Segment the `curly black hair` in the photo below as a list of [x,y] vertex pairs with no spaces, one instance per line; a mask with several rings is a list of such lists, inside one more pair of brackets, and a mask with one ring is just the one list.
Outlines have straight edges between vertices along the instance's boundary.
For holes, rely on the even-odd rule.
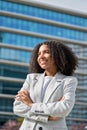
[[72,49],[67,46],[63,43],[60,42],[56,40],[48,40],[50,41],[46,41],[39,44],[34,48],[32,53],[30,62],[29,69],[31,73],[42,73],[44,72],[44,68],[43,70],[39,65],[37,61],[38,53],[40,46],[44,44],[48,46],[50,50],[51,54],[51,57],[54,59],[58,69],[58,71],[65,75],[69,76],[73,74],[75,69],[76,69],[78,63],[78,59],[77,57],[72,50]]

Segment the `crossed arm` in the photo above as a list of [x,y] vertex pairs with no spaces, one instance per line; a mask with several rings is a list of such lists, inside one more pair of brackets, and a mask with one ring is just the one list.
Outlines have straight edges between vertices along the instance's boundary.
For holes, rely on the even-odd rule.
[[77,80],[74,78],[69,78],[71,79],[67,79],[67,83],[66,81],[65,84],[63,88],[64,89],[63,92],[63,97],[61,97],[61,99],[57,101],[48,103],[36,103],[32,101],[29,94],[27,90],[29,85],[27,81],[25,82],[24,87],[20,90],[22,91],[19,91],[15,98],[14,106],[13,109],[15,114],[20,116],[23,117],[24,117],[31,120],[39,121],[47,123],[49,119],[50,120],[54,120],[52,121],[58,120],[63,117],[67,116],[69,114],[73,107],[75,102],[75,92],[77,84]]
[[[15,100],[21,101],[22,102],[31,108],[33,104],[33,102],[30,97],[29,92],[25,89],[23,90],[18,92],[18,93],[15,98]],[[48,116],[48,120],[53,121],[59,120],[61,118],[59,117]],[[63,97],[59,100],[63,101],[64,99],[64,97]]]

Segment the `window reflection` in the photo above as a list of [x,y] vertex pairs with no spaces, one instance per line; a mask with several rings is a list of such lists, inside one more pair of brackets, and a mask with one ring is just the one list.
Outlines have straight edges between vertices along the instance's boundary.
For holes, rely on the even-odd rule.
[[66,38],[70,39],[79,40],[86,41],[87,39],[87,32],[84,32],[75,30],[62,27],[55,26],[47,24],[40,23],[31,21],[24,20],[15,18],[6,17],[4,16],[0,16],[1,20],[2,22],[3,20],[2,24],[0,24],[1,26],[5,26],[7,27],[19,29],[29,31],[40,33],[45,34],[57,36]]
[[32,16],[44,18],[56,21],[58,21],[71,24],[78,25],[82,26],[87,27],[87,19],[80,16],[75,16],[68,14],[66,14],[62,12],[52,11],[47,9],[41,8],[39,6],[39,8],[32,6],[21,4],[16,3],[2,0],[0,0],[0,6],[1,10],[4,10],[12,12],[19,13],[27,15],[32,15]]

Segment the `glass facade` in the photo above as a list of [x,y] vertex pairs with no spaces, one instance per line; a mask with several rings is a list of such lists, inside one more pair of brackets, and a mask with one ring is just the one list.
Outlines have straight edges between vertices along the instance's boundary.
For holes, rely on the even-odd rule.
[[[50,10],[42,8],[29,5],[20,4],[12,2],[7,1],[5,0],[1,0],[0,2],[1,10],[8,11],[15,13],[19,13],[21,14],[33,16],[42,18],[51,20],[66,23],[76,25],[87,27],[87,18],[82,17],[78,16],[76,16],[69,14],[64,13],[60,11],[59,12],[52,10]],[[8,7],[7,5],[8,3]]]
[[18,29],[29,31],[34,32],[45,34],[50,35],[61,37],[75,40],[87,41],[87,32],[79,31],[78,30],[70,29],[58,26],[53,26],[49,24],[45,24],[32,21],[28,21],[21,19],[16,18],[12,18],[5,16],[0,16],[0,21],[2,21],[0,24],[1,26],[13,28]]
[[[10,112],[13,112],[12,108],[13,106],[14,97],[17,92],[21,87],[23,83],[27,73],[29,73],[29,61],[31,54],[30,48],[32,50],[35,46],[35,45],[48,39],[51,37],[55,40],[55,37],[61,40],[65,38],[65,44],[72,48],[72,49],[76,54],[79,58],[79,63],[76,73],[75,71],[75,76],[76,76],[79,82],[78,83],[78,87],[76,93],[76,102],[72,112],[70,114],[67,118],[67,123],[69,127],[70,130],[74,130],[70,127],[73,125],[77,125],[85,123],[87,123],[87,97],[86,99],[87,91],[87,44],[86,46],[87,38],[87,31],[85,30],[87,27],[87,17],[82,16],[73,14],[72,15],[68,13],[65,10],[64,12],[59,10],[57,11],[54,9],[51,10],[43,7],[43,8],[39,6],[28,4],[23,4],[22,1],[16,3],[15,0],[13,2],[9,0],[0,0],[0,11],[6,13],[0,13],[0,25],[1,29],[0,34],[0,83],[0,112],[7,112],[7,114],[0,114],[0,126],[4,122],[10,118],[13,119],[18,119],[15,115],[11,116]],[[31,16],[36,19],[35,20],[29,19],[29,20],[25,18],[27,16]],[[58,22],[62,22],[63,26],[60,26],[56,24]],[[37,18],[41,18],[41,22],[37,20],[39,19]],[[51,21],[55,22],[55,24],[55,25],[50,22]],[[11,15],[9,14],[15,14],[15,17]],[[30,50],[26,52],[26,48]],[[47,23],[44,21],[48,20],[48,22]],[[74,28],[71,28],[73,24]],[[64,24],[68,25],[70,26],[65,26],[66,25]],[[19,16],[23,16],[23,18],[21,17]],[[76,28],[74,27],[78,27],[78,29]],[[83,28],[82,30],[79,28]]]
[[33,46],[33,48],[36,44],[41,42],[45,40],[45,38],[42,38],[38,37],[40,38],[37,37],[24,35],[12,33],[6,32],[0,32],[1,40],[3,43],[8,44],[8,43],[12,45],[16,45],[15,44],[18,46],[31,47]]
[[[29,52],[16,50],[5,48],[1,48],[0,51],[1,54],[0,57],[2,59],[15,61],[26,62],[28,61],[30,57],[30,53]],[[26,56],[25,57],[25,55],[26,55]]]

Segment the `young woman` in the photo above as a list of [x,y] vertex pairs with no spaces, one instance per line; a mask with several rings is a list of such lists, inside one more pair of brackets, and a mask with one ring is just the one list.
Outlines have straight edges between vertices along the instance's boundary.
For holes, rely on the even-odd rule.
[[23,85],[23,86],[16,96],[14,103],[14,107],[13,109],[15,114],[19,116],[24,117],[24,120],[21,127],[20,126],[20,130],[68,130],[65,119],[66,117],[71,111],[74,105],[75,101],[75,92],[77,84],[77,80],[76,78],[72,76],[77,65],[77,58],[70,48],[64,44],[59,42],[60,41],[51,40],[53,41],[48,41],[38,44],[34,49],[32,53],[32,55],[30,63],[30,69],[31,73],[27,75],[27,77]]

